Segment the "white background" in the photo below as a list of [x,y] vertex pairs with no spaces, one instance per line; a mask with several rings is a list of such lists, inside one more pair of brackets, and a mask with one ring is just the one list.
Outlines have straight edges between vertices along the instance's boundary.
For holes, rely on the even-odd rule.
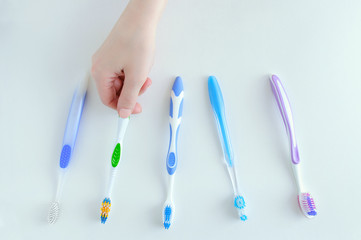
[[[72,95],[80,75],[89,65],[91,55],[101,44],[126,5],[124,1],[115,0],[101,1],[19,1],[1,0],[0,8],[0,239],[238,239],[361,239],[361,176],[361,93],[361,1],[312,0],[296,1],[283,0],[169,1],[158,28],[155,64],[150,74],[154,84],[139,100],[143,107],[143,114],[132,117],[126,135],[123,157],[113,196],[110,218],[105,226],[100,224],[100,204],[103,197],[117,123],[116,113],[101,104],[93,81],[91,81],[75,150],[61,202],[62,214],[57,225],[48,225],[46,220],[49,204],[54,198],[62,139]],[[309,221],[299,211],[296,198],[297,194],[291,170],[287,136],[266,76],[276,72],[284,84],[292,103],[305,185],[314,196],[320,215]],[[176,75],[184,77],[185,101],[182,125],[179,137],[179,164],[175,185],[176,216],[174,224],[168,232],[162,228],[161,211],[166,195],[166,178],[165,161],[169,137],[168,117],[170,90]],[[210,74],[217,76],[223,91],[230,131],[236,157],[240,183],[245,196],[249,220],[245,223],[239,221],[233,206],[232,189],[225,166],[207,91],[207,78]]]

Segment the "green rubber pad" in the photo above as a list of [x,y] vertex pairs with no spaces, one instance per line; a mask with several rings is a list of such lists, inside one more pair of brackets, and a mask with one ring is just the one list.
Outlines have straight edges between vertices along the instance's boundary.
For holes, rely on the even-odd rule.
[[113,167],[116,167],[118,164],[120,159],[121,153],[121,147],[119,142],[115,147],[115,149],[114,149],[111,162]]

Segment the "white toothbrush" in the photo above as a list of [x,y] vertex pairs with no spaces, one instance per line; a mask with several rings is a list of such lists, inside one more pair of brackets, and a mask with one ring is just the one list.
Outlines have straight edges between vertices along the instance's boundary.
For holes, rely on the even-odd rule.
[[124,119],[119,117],[118,120],[118,126],[117,135],[118,137],[116,141],[111,160],[111,167],[109,180],[108,187],[106,192],[106,196],[103,201],[102,203],[101,212],[101,223],[105,224],[109,214],[111,206],[111,195],[113,188],[118,168],[118,164],[120,163],[122,157],[123,151],[123,141],[124,137],[129,121],[129,117]]
[[179,129],[182,117],[183,105],[183,101],[184,95],[182,79],[179,77],[177,77],[173,85],[171,93],[170,108],[169,116],[170,126],[170,141],[169,146],[166,163],[166,166],[169,177],[169,182],[167,198],[164,204],[163,211],[163,226],[168,230],[174,219],[175,211],[175,206],[172,197],[173,193],[174,175],[177,168],[178,159],[177,152],[177,141]]

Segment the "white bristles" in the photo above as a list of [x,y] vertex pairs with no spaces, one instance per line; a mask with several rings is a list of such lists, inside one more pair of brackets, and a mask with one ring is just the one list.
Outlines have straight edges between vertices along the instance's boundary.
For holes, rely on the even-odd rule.
[[58,219],[60,210],[59,203],[57,202],[53,202],[50,207],[48,215],[48,220],[49,224],[54,224]]

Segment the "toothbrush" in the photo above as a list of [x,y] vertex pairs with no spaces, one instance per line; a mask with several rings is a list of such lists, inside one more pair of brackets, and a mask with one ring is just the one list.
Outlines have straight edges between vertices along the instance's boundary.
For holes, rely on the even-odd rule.
[[169,175],[169,182],[167,198],[164,204],[163,209],[163,226],[168,230],[174,219],[175,207],[172,197],[173,193],[174,175],[177,168],[178,161],[177,150],[177,141],[179,129],[182,117],[184,93],[182,79],[178,76],[175,80],[172,89],[171,93],[170,106],[169,118],[170,126],[170,139],[168,152],[166,162],[166,168]]
[[224,159],[226,163],[228,172],[229,173],[234,193],[234,206],[237,210],[240,218],[243,221],[247,220],[247,216],[245,214],[245,206],[246,208],[244,197],[240,193],[237,179],[237,175],[236,170],[234,164],[234,157],[233,150],[231,144],[226,120],[224,103],[222,93],[216,78],[213,76],[208,77],[208,89],[210,100],[216,120],[219,136],[222,146],[224,154]]
[[51,204],[48,215],[48,221],[51,225],[55,223],[59,217],[60,211],[60,201],[68,167],[70,161],[73,153],[81,117],[87,92],[87,89],[89,76],[88,75],[80,81],[78,86],[74,93],[71,106],[68,117],[63,140],[63,144],[60,157],[59,170],[59,176],[56,195],[54,200]]
[[118,120],[118,125],[117,136],[118,136],[113,152],[111,159],[111,167],[108,188],[106,192],[106,196],[103,201],[102,203],[101,212],[101,223],[105,224],[109,214],[111,206],[111,195],[114,184],[114,183],[118,168],[118,164],[120,163],[122,157],[123,149],[123,140],[129,121],[129,117],[124,119],[119,117]]
[[270,78],[271,85],[273,93],[277,101],[278,106],[281,113],[286,130],[289,137],[291,154],[292,166],[293,171],[298,190],[298,202],[301,210],[304,215],[309,218],[313,218],[317,215],[317,211],[315,205],[314,200],[310,193],[304,191],[304,188],[302,184],[300,172],[299,168],[300,166],[300,160],[297,142],[296,141],[294,126],[293,117],[289,100],[282,84],[280,80],[276,75],[272,75]]

